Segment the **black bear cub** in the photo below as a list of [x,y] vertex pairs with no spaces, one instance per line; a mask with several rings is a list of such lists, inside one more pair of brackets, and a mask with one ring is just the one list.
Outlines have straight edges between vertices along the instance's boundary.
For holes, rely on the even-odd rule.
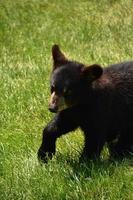
[[123,158],[124,156],[133,155],[133,61],[115,64],[103,69],[101,66],[96,64],[88,66],[78,62],[68,60],[60,50],[58,45],[54,45],[52,48],[53,63],[53,67],[51,79],[51,96],[49,104],[49,110],[56,113],[55,117],[52,120],[44,129],[42,143],[38,151],[38,158],[45,162],[49,159],[51,159],[56,149],[56,139],[62,135],[74,130],[79,127],[83,130],[85,139],[82,156],[83,158],[94,159],[99,157],[105,143],[108,145],[109,151],[111,156]]

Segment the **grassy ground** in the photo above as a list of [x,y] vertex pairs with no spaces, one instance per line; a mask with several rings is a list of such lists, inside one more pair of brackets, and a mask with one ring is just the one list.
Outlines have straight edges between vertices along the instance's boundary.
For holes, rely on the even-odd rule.
[[48,165],[40,166],[36,157],[36,153],[41,142],[41,133],[43,128],[52,116],[47,109],[49,94],[49,77],[51,69],[51,45],[57,42],[67,54],[71,58],[78,60],[87,64],[98,63],[104,66],[110,63],[114,63],[125,60],[131,60],[133,57],[133,11],[132,0],[105,0],[101,1],[61,0],[0,0],[0,200],[51,200],[57,199],[66,200],[77,199],[87,200],[133,200],[133,167],[131,160],[124,160],[123,162],[113,161],[108,161],[106,149],[103,153],[102,161],[94,163],[91,162],[79,164],[78,159],[79,155],[82,150],[83,140],[82,134],[79,130],[58,140],[57,145],[57,152],[56,156]]

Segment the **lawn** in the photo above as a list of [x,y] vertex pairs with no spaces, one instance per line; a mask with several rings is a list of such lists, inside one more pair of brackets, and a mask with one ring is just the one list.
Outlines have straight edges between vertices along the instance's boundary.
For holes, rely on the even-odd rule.
[[133,200],[133,164],[132,160],[125,160],[121,162],[108,160],[108,150],[105,148],[102,155],[101,161],[83,163],[79,163],[78,160],[83,147],[83,135],[79,129],[73,133],[62,137],[57,142],[57,155],[46,165],[39,165],[37,158],[37,151],[41,142],[42,132],[43,128],[51,118],[52,114],[48,112],[49,86],[49,79],[52,65],[51,54],[51,46],[55,43],[59,44],[68,57],[83,62],[87,64],[98,63],[104,66],[110,64],[133,59],[133,5],[132,0],[95,0],[93,1],[81,0],[0,0],[0,127],[0,200],[86,200]]

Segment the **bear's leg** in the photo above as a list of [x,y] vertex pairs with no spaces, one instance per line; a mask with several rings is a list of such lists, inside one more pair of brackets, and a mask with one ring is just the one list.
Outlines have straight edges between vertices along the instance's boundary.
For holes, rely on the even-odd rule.
[[42,143],[38,151],[38,156],[39,160],[46,162],[49,160],[47,159],[52,159],[53,154],[55,154],[56,147],[55,142],[56,144],[56,139],[62,135],[77,128],[78,126],[78,121],[74,116],[73,118],[73,113],[70,111],[65,110],[67,111],[63,111],[57,114],[53,120],[44,128],[43,134]]
[[81,158],[94,159],[99,158],[100,156],[101,150],[102,150],[105,143],[105,138],[103,137],[99,134],[94,134],[94,131],[91,135],[90,131],[89,133],[85,133],[85,142],[83,152]]
[[121,159],[128,156],[133,156],[133,136],[131,135],[132,131],[130,130],[131,129],[124,131],[121,133],[117,143],[113,144],[110,149],[110,153],[112,157],[116,158],[120,158]]

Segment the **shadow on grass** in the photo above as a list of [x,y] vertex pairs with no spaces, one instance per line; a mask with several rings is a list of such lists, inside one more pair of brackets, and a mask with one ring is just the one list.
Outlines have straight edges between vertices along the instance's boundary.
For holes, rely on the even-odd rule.
[[92,160],[82,159],[82,160],[73,158],[69,155],[66,160],[66,156],[63,156],[58,154],[56,157],[56,163],[58,159],[58,164],[60,161],[60,165],[62,162],[62,165],[66,165],[71,168],[73,172],[72,175],[74,174],[78,177],[82,177],[81,176],[85,178],[90,177],[95,177],[98,175],[106,175],[110,176],[115,173],[121,168],[126,167],[133,167],[133,157],[130,157],[122,159],[102,159]]

